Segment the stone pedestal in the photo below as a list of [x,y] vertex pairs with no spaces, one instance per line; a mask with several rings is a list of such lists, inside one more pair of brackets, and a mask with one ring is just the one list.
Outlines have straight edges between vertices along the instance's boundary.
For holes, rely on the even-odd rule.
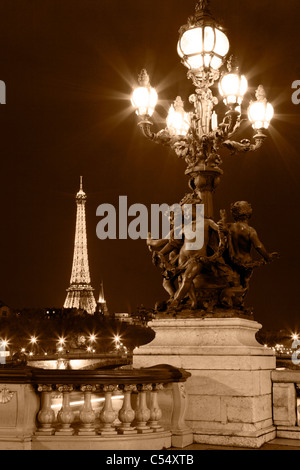
[[195,443],[256,448],[275,438],[275,429],[272,418],[272,394],[271,371],[276,368],[276,359],[273,352],[260,345],[255,338],[255,333],[261,329],[261,325],[254,321],[240,318],[195,318],[191,317],[182,318],[158,318],[148,324],[157,333],[153,341],[135,351],[132,364],[136,368],[167,364],[189,371],[193,375],[188,380],[186,385],[189,401],[186,417],[187,423],[192,429]]
[[0,383],[0,450],[30,450],[32,436],[36,429],[36,417],[40,407],[40,400],[34,389],[31,385],[23,383]]

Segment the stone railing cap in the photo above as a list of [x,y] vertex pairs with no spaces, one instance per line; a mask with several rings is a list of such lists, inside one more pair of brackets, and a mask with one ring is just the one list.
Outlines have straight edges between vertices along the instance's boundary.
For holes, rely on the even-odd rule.
[[4,366],[0,368],[0,383],[30,383],[34,385],[43,384],[72,384],[76,385],[83,384],[116,384],[121,385],[126,384],[169,383],[186,381],[191,374],[183,369],[178,369],[169,365],[159,365],[151,368],[135,369],[99,370],[63,370],[41,369],[28,367],[17,367],[9,368]]

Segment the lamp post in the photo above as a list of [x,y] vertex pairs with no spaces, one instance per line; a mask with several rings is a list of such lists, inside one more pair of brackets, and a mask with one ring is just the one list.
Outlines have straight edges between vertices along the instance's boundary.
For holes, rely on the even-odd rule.
[[[192,80],[196,91],[188,98],[193,109],[186,111],[181,97],[177,97],[168,114],[165,128],[157,132],[153,131],[152,117],[159,97],[151,85],[148,73],[144,68],[138,78],[139,85],[132,93],[132,103],[138,117],[138,125],[145,137],[158,144],[166,145],[172,148],[177,156],[185,160],[189,187],[192,192],[182,200],[204,204],[204,212],[206,221],[210,220],[210,227],[218,231],[219,247],[209,259],[207,246],[184,264],[179,263],[172,271],[169,260],[163,257],[169,254],[172,248],[165,247],[160,253],[160,264],[168,284],[165,288],[169,293],[173,290],[169,301],[176,300],[180,303],[188,293],[194,309],[199,303],[199,294],[217,283],[210,283],[203,276],[197,291],[195,279],[205,270],[213,270],[219,285],[223,283],[222,301],[214,295],[212,305],[218,305],[243,308],[243,300],[248,288],[250,276],[241,274],[240,269],[246,269],[246,263],[250,270],[257,265],[250,262],[250,253],[245,254],[231,252],[231,262],[221,259],[224,252],[230,250],[230,239],[229,228],[226,224],[224,215],[221,228],[213,225],[214,212],[213,201],[213,194],[220,182],[223,172],[221,168],[222,162],[219,152],[223,148],[227,148],[233,153],[255,151],[259,149],[267,136],[266,131],[274,114],[274,110],[271,104],[267,102],[266,93],[261,84],[256,91],[256,101],[250,101],[248,109],[248,118],[254,130],[253,143],[248,139],[234,140],[234,136],[245,120],[242,116],[241,108],[248,86],[246,77],[241,74],[233,57],[228,57],[230,46],[229,41],[223,29],[211,14],[209,0],[201,0],[197,2],[194,15],[189,18],[187,24],[180,28],[177,50],[184,66],[188,68],[187,77]],[[242,203],[232,209],[236,222],[243,219],[244,224],[250,218],[252,211],[250,204]],[[215,109],[220,100],[213,94],[212,87],[217,83],[222,100],[227,108],[223,116],[218,115]],[[271,260],[272,256],[263,249],[260,253],[263,259],[259,265]],[[147,246],[155,252],[155,244],[149,241]],[[250,228],[245,227],[245,232],[250,233]],[[174,287],[175,281],[179,283],[178,288]],[[242,232],[235,237],[243,237]],[[258,246],[258,238],[253,245]],[[223,262],[224,268],[219,268]]]
[[[223,172],[220,167],[222,162],[218,153],[220,148],[226,147],[235,152],[243,152],[254,151],[260,148],[266,136],[265,132],[273,116],[273,106],[267,102],[266,95],[261,85],[256,93],[257,101],[251,103],[249,109],[249,119],[255,130],[254,141],[252,145],[247,139],[237,143],[231,139],[243,121],[239,108],[242,103],[247,90],[247,78],[240,74],[238,67],[233,67],[232,60],[227,61],[227,71],[220,71],[225,65],[230,46],[228,38],[211,14],[208,0],[197,1],[194,17],[190,17],[187,24],[181,27],[177,50],[184,66],[189,69],[187,74],[188,78],[192,80],[195,87],[195,93],[188,98],[194,109],[188,113],[184,111],[182,99],[178,97],[170,109],[167,119],[167,127],[156,134],[152,130],[153,124],[151,120],[158,99],[158,95],[150,83],[150,79],[145,68],[139,76],[139,87],[134,90],[132,97],[132,103],[139,118],[139,127],[145,136],[155,142],[170,146],[180,158],[185,158],[187,165],[186,174],[189,179],[189,186],[201,199],[205,206],[206,216],[213,217],[212,194],[218,185]],[[228,110],[221,122],[214,109],[219,100],[213,94],[211,87],[219,80],[219,91]]]

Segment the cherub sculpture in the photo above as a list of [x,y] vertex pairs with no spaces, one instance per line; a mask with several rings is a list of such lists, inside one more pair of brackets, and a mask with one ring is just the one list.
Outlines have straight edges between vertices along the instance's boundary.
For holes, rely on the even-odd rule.
[[[196,309],[198,305],[198,300],[194,282],[195,278],[198,277],[198,288],[200,283],[205,287],[205,279],[200,280],[203,267],[206,270],[210,263],[211,257],[215,257],[218,250],[218,225],[210,218],[203,217],[204,237],[203,242],[203,246],[198,249],[191,249],[189,245],[194,241],[187,236],[188,231],[186,226],[182,227],[182,239],[176,241],[173,236],[173,228],[169,240],[152,240],[150,234],[147,243],[150,250],[153,254],[154,263],[162,269],[163,281],[163,285],[165,289],[170,295],[169,301],[171,307],[179,306],[182,301],[188,296],[191,301],[191,308]],[[181,206],[190,205],[192,211],[191,218],[191,231],[194,236],[197,225],[196,216],[196,209],[197,205],[203,203],[197,194],[189,194],[180,202]]]
[[[232,271],[232,275],[228,275],[230,279],[232,286],[224,290],[221,296],[221,301],[224,306],[232,307],[236,304],[241,308],[243,305],[243,300],[249,289],[250,280],[252,276],[254,268],[258,267],[270,262],[279,256],[276,252],[269,254],[260,239],[255,229],[248,224],[253,212],[251,205],[245,201],[239,201],[231,205],[231,213],[235,222],[225,225],[223,229],[227,234],[228,245],[224,257],[226,264]],[[260,255],[261,259],[257,261],[253,259],[252,255],[253,249]]]
[[[221,219],[217,224],[210,218],[204,217],[204,242],[202,247],[196,250],[190,250],[188,245],[190,241],[184,232],[181,240],[174,240],[174,225],[171,229],[170,238],[163,240],[152,240],[150,234],[147,243],[153,257],[154,264],[162,269],[163,285],[169,295],[168,308],[173,310],[188,309],[209,309],[213,311],[215,308],[244,310],[244,300],[249,288],[249,284],[254,268],[270,262],[277,257],[277,253],[269,254],[259,238],[255,229],[248,224],[252,214],[252,207],[248,202],[240,201],[231,205],[231,213],[234,219],[234,223],[226,223],[226,211],[221,211]],[[192,225],[195,221],[195,213],[194,209],[201,201],[197,195],[189,194],[181,202],[182,207],[187,202],[192,203],[193,212],[192,219]],[[261,259],[256,260],[251,256],[254,250],[259,254]],[[210,296],[210,302],[203,301],[208,292]]]

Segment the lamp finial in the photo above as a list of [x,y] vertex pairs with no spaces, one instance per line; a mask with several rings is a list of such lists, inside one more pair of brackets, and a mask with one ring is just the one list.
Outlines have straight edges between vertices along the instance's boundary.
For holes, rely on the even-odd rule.
[[146,87],[150,86],[150,79],[146,69],[142,69],[138,77],[138,81],[141,87],[142,86]]
[[257,89],[255,94],[257,101],[264,102],[268,101],[267,100],[266,97],[266,93],[264,88],[263,85],[259,85]]
[[195,16],[196,21],[200,21],[204,19],[210,19],[215,21],[212,15],[210,8],[210,0],[198,0],[195,9],[195,13],[194,18]]
[[198,0],[197,4],[196,5],[196,9],[195,7],[196,14],[201,12],[208,11],[210,6],[210,0]]

